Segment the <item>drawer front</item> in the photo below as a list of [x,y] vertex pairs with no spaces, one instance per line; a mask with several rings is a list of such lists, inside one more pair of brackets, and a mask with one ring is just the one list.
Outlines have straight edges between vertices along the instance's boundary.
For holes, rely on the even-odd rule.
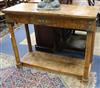
[[39,25],[43,25],[55,27],[67,28],[71,29],[86,30],[89,28],[90,22],[91,24],[95,21],[93,21],[86,19],[72,18],[70,16],[70,18],[62,16],[53,16],[47,15],[49,16],[43,15],[30,15],[26,14],[26,15],[21,14],[23,15],[14,14],[10,14],[9,16],[9,14],[5,17],[7,17],[7,21],[10,22],[26,23],[29,24],[27,23]]

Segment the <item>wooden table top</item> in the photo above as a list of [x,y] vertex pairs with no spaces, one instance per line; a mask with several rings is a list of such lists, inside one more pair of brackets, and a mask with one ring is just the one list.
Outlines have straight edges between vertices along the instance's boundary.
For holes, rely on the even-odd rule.
[[61,4],[61,6],[60,10],[56,11],[41,11],[37,10],[37,4],[35,3],[22,3],[17,5],[4,9],[3,12],[6,13],[12,13],[16,14],[14,13],[19,14],[21,13],[26,14],[32,14],[47,15],[55,15],[59,16],[57,15],[68,17],[83,18],[95,19],[99,10],[99,7],[97,6],[81,6],[71,5],[67,5]]

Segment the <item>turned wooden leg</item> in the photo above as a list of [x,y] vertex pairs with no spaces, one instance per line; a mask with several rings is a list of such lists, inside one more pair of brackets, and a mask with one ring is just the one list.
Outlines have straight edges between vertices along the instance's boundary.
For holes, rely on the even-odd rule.
[[25,27],[27,40],[29,52],[32,52],[32,47],[30,35],[28,24],[25,24]]
[[84,80],[88,80],[89,72],[90,63],[91,59],[91,54],[92,46],[91,42],[92,44],[92,32],[87,32],[86,46],[85,55],[85,60],[84,73],[83,78]]
[[96,22],[94,22],[90,21],[89,24],[89,26],[87,32],[86,44],[85,55],[85,61],[84,72],[83,79],[86,79],[84,80],[88,79],[89,73],[91,69],[90,66],[92,61],[93,55],[94,44],[95,34],[96,26]]
[[73,0],[60,0],[60,3],[63,4],[72,4]]
[[92,45],[91,54],[91,58],[90,62],[92,63],[93,57],[94,45],[95,35],[96,27],[96,23],[95,21],[92,27],[92,28],[94,31],[92,33],[92,43],[91,47]]
[[65,4],[72,4],[73,0],[67,0],[67,3]]
[[93,56],[94,46],[95,34],[96,33],[92,33],[92,43],[91,47],[92,45],[91,54],[91,58],[90,62],[92,63],[93,59]]
[[11,40],[13,49],[15,56],[16,62],[16,66],[19,67],[20,63],[21,65],[20,58],[18,50],[16,41],[14,33],[13,24],[14,23],[8,23],[9,33],[10,31],[11,36]]

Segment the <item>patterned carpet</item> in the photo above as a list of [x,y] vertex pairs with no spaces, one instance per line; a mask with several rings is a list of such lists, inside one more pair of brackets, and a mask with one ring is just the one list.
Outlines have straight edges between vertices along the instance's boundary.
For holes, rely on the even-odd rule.
[[0,75],[2,81],[1,88],[69,88],[65,86],[64,83],[63,84],[59,77],[51,74],[49,74],[45,72],[41,72],[34,70],[30,68],[16,69],[18,68],[13,67],[9,68],[8,68],[4,70],[3,69]]
[[0,88],[95,88],[96,78],[95,73],[91,73],[89,77],[89,81],[88,82],[84,82],[79,78],[75,76],[69,75],[65,75],[53,73],[47,72],[40,69],[32,68],[28,68],[24,67],[19,69],[15,67],[15,61],[13,56],[11,56],[1,53],[0,56]]
[[[6,24],[0,24],[0,38],[4,36],[9,33],[8,30],[8,28]],[[14,27],[15,30],[19,28],[21,24],[15,24]]]

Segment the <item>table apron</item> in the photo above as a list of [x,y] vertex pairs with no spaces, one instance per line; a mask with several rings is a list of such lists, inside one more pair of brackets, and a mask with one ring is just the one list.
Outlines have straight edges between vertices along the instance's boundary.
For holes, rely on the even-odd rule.
[[48,16],[34,15],[24,15],[12,14],[8,14],[6,15],[7,21],[8,22],[13,22],[22,23],[29,24],[42,25],[55,27],[66,28],[71,29],[75,29],[89,31],[93,31],[93,29],[90,29],[90,27],[93,23],[94,25],[95,20],[84,19],[80,18],[82,19],[78,18],[74,18],[62,16],[63,17],[58,16],[54,16],[50,17],[52,16]]

